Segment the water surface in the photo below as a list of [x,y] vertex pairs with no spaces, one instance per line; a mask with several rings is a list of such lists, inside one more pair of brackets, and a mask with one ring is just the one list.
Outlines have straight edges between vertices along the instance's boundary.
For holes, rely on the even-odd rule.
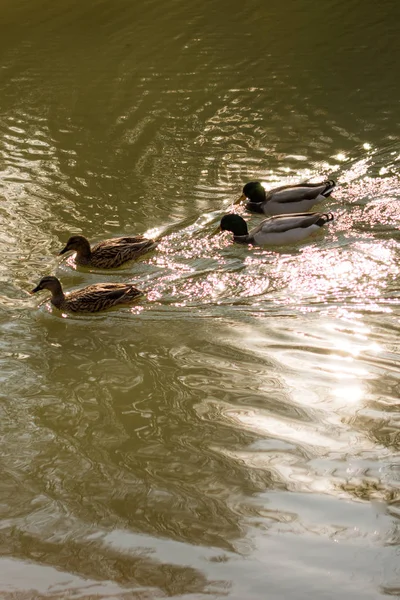
[[[3,598],[228,598],[237,600],[377,598],[400,596],[399,551],[399,348],[400,168],[397,3],[369,6],[362,1],[212,3],[193,6],[183,0],[138,2],[17,0],[2,7],[0,126],[0,271],[2,496],[0,587]],[[228,235],[210,235],[248,180],[259,179],[268,187],[289,181],[314,180],[330,176],[338,181],[337,193],[320,207],[335,212],[335,221],[324,233],[299,246],[271,249],[234,247]],[[135,281],[147,294],[137,306],[88,317],[63,315],[49,306],[46,295],[32,298],[27,293],[44,274],[57,274],[67,290],[98,281]],[[94,241],[115,235],[147,232],[160,238],[159,250],[112,273],[77,268],[72,257],[61,260],[56,256],[71,234],[82,233]]]

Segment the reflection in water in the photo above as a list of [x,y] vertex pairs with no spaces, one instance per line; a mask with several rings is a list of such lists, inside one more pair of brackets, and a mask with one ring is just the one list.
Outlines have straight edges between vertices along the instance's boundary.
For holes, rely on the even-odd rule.
[[[166,9],[156,0],[141,5],[96,0],[92,5],[19,0],[3,7],[0,138],[0,223],[1,431],[4,443],[2,458],[1,596],[7,598],[51,597],[190,598],[228,597],[234,599],[287,598],[372,598],[398,594],[399,501],[398,420],[399,376],[399,161],[398,124],[393,106],[398,97],[396,26],[388,7],[380,7],[380,21],[366,3],[316,5],[305,0],[282,7],[252,1],[226,9],[207,0],[200,8],[175,0]],[[268,187],[329,176],[339,181],[333,197],[320,206],[336,214],[330,230],[303,245],[270,249],[241,247],[211,233],[246,181],[258,179]],[[96,315],[63,315],[26,294],[35,281],[48,272],[58,275],[67,290],[99,281],[132,281],[147,293],[138,306]],[[56,254],[73,232],[95,239],[139,232],[161,240],[157,252],[111,273],[76,267],[72,256],[62,262]],[[336,36],[334,47],[326,40],[327,10]]]

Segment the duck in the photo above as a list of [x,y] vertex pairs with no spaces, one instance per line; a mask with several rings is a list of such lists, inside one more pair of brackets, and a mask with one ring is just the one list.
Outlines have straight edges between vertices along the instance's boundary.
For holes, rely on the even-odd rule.
[[51,293],[51,303],[60,310],[70,312],[89,312],[93,313],[107,309],[117,305],[128,305],[138,298],[144,295],[142,291],[137,289],[133,284],[127,283],[100,283],[88,286],[72,292],[68,295],[64,295],[61,283],[57,277],[53,276],[46,276],[41,279],[39,283],[30,293],[34,294],[41,290],[48,289]]
[[279,215],[271,217],[262,221],[259,225],[249,231],[246,221],[239,215],[233,213],[224,215],[221,220],[220,225],[220,231],[230,231],[234,234],[232,239],[236,242],[244,244],[262,245],[279,245],[292,244],[304,240],[321,229],[328,222],[333,221],[334,217],[332,213],[310,212],[312,213],[306,213]]
[[326,199],[332,192],[336,184],[334,180],[328,180],[318,183],[309,183],[291,184],[278,187],[268,191],[265,190],[261,183],[256,181],[247,183],[243,188],[243,192],[238,202],[248,199],[246,206],[247,210],[251,212],[261,213],[270,216],[284,214],[304,213],[308,211],[316,204]]
[[153,240],[142,236],[130,237],[118,237],[101,241],[91,248],[89,241],[84,236],[76,235],[69,238],[65,247],[60,251],[59,256],[70,251],[76,251],[76,264],[83,266],[87,266],[107,269],[119,267],[126,262],[137,258],[147,252],[154,249],[158,244]]

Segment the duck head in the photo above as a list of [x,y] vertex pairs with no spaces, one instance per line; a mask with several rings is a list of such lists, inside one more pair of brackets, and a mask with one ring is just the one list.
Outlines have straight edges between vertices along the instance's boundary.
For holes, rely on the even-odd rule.
[[244,236],[248,234],[248,230],[246,221],[239,215],[233,213],[225,215],[221,220],[220,225],[221,231],[228,231],[232,232],[236,236]]
[[61,283],[56,277],[52,276],[46,276],[41,279],[39,283],[30,293],[33,294],[41,290],[47,289],[55,295],[61,291]]
[[266,193],[264,188],[260,182],[255,181],[251,182],[248,182],[243,188],[241,196],[232,204],[238,204],[247,199],[254,203],[259,203],[263,202],[266,198]]
[[82,255],[90,254],[91,250],[90,249],[90,245],[88,241],[84,236],[77,235],[75,236],[71,236],[68,240],[66,245],[59,253],[59,256],[67,252],[71,251],[75,251],[79,254],[84,254]]
[[265,189],[260,182],[248,182],[243,188],[243,195],[247,198],[254,203],[259,203],[263,202],[266,198],[266,194]]

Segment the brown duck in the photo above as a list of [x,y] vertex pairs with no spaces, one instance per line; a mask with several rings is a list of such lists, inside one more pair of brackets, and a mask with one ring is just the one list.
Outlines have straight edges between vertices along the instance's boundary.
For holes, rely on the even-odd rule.
[[119,305],[129,305],[139,297],[144,296],[142,292],[129,283],[99,283],[74,291],[67,295],[64,294],[60,281],[55,276],[45,276],[31,292],[32,294],[44,289],[48,289],[52,293],[51,302],[56,308],[64,311],[73,312],[96,312],[110,308]]
[[89,266],[106,269],[119,267],[126,262],[137,258],[147,252],[155,248],[157,244],[154,240],[146,238],[142,236],[130,237],[123,237],[108,239],[100,242],[91,248],[89,241],[83,236],[78,235],[70,237],[65,247],[61,250],[60,255],[70,251],[76,251],[76,264],[84,266]]

